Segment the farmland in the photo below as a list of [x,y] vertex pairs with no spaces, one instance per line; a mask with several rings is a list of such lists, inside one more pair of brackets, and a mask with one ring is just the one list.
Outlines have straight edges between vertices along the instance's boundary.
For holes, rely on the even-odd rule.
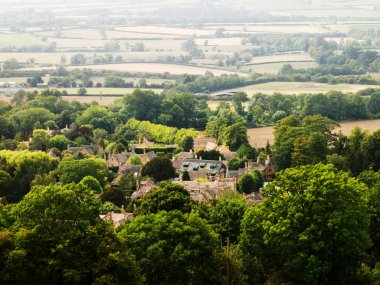
[[[263,127],[261,128],[254,128],[248,129],[248,134],[250,143],[255,147],[265,147],[268,140],[270,144],[274,144],[274,134],[273,136],[274,127]],[[370,132],[377,131],[380,127],[380,120],[364,120],[362,121],[358,121],[340,122],[341,127],[334,130],[337,132],[341,131],[345,135],[349,135],[354,128],[358,127],[364,130],[368,130]]]
[[[332,90],[346,92],[356,92],[365,89],[369,87],[368,85],[348,84],[335,84],[335,85],[319,83],[312,83],[290,82],[269,82],[271,83],[266,83],[247,86],[228,90],[226,90],[223,92],[236,91],[244,92],[250,95],[257,93],[272,94],[277,92],[285,94],[292,94],[315,93],[325,93]],[[221,93],[217,92],[213,94]]]

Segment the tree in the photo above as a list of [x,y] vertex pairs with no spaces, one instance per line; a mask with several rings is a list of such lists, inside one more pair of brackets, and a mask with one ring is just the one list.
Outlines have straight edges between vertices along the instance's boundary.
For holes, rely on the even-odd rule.
[[16,126],[14,122],[5,117],[0,115],[0,137],[8,138],[9,139],[14,138],[16,130]]
[[282,75],[289,75],[293,73],[293,66],[290,64],[284,64],[281,68],[279,73]]
[[46,151],[48,145],[49,137],[48,133],[45,130],[41,129],[35,129],[37,130],[33,130],[33,134],[30,143],[29,148],[32,150],[39,150]]
[[182,186],[177,184],[167,183],[163,183],[157,188],[153,189],[147,193],[138,209],[139,214],[157,213],[160,211],[166,211],[179,210],[185,213],[190,212],[192,203],[189,192]]
[[14,182],[13,186],[5,196],[8,202],[16,202],[22,198],[30,189],[31,183],[38,174],[44,175],[56,169],[58,165],[58,160],[44,152],[38,151],[34,152],[24,151],[14,151],[4,150],[0,152],[0,160],[2,163],[2,168],[12,177]]
[[227,239],[228,237],[231,243],[237,243],[240,232],[240,224],[243,218],[245,212],[248,206],[245,198],[238,194],[232,191],[230,191],[221,197],[212,201],[212,207],[210,208],[209,221],[215,231],[215,232],[219,234],[220,238],[225,245]]
[[370,98],[367,104],[367,107],[370,113],[375,114],[376,114],[380,113],[380,92],[376,92],[378,93],[371,94]]
[[156,95],[153,91],[144,91],[139,89],[135,89],[132,94],[128,94],[123,97],[124,106],[123,111],[129,119],[133,117],[139,120],[146,120],[154,122],[160,113],[160,107],[161,101],[160,96]]
[[182,181],[191,181],[191,179],[188,171],[186,170],[185,170],[182,175]]
[[79,184],[88,189],[92,191],[97,194],[101,194],[103,192],[103,188],[102,187],[97,179],[91,176],[86,176],[81,180]]
[[111,187],[111,189],[104,191],[100,197],[103,202],[110,202],[119,207],[125,206],[127,205],[126,196],[122,189],[112,189]]
[[325,160],[329,150],[329,146],[335,142],[336,136],[331,131],[339,124],[329,119],[318,115],[305,117],[302,121],[292,115],[283,119],[278,122],[274,132],[275,137],[274,150],[274,159],[279,170],[292,166],[317,163]]
[[380,170],[380,130],[377,130],[372,134],[366,137],[363,141],[361,145],[361,150],[365,159],[365,164],[375,171],[376,171]]
[[262,204],[254,206],[247,211],[242,222],[241,247],[247,259],[246,268],[251,273],[250,280],[260,280],[264,282],[274,277],[281,283],[304,284],[357,284],[357,274],[366,251],[370,245],[370,240],[368,235],[369,217],[364,193],[368,191],[365,186],[345,173],[337,170],[331,165],[317,164],[288,169],[277,174],[275,180],[264,189],[265,200]]
[[202,150],[197,153],[198,156],[205,160],[220,160],[218,159],[223,158],[223,156],[219,151],[215,150],[209,150],[211,151],[204,150]]
[[92,106],[88,108],[87,108],[81,115],[77,117],[76,122],[80,125],[84,125],[88,124],[92,126],[96,129],[97,128],[106,129],[109,133],[113,133],[115,128],[116,123],[114,114],[108,110],[104,107],[100,106]]
[[241,193],[249,194],[253,192],[257,192],[263,185],[264,180],[262,175],[261,172],[253,171],[254,172],[247,173],[242,176],[239,180],[237,184],[238,190]]
[[257,155],[256,150],[249,144],[245,144],[243,145],[242,145],[238,148],[237,153],[238,157],[242,159],[244,158],[246,159],[250,159],[255,160]]
[[87,91],[85,87],[82,87],[78,89],[77,94],[79,96],[85,96],[87,93]]
[[2,66],[4,70],[13,70],[19,68],[19,64],[17,60],[18,59],[12,58],[10,59],[9,59],[5,61],[4,62]]
[[82,65],[86,64],[86,59],[85,55],[81,54],[75,54],[71,57],[70,61],[72,65]]
[[200,218],[194,213],[188,214],[184,214],[179,211],[173,211],[167,212],[163,211],[156,214],[150,214],[138,216],[131,222],[125,225],[119,234],[130,242],[132,251],[136,257],[148,284],[220,284],[220,275],[216,266],[216,262],[213,253],[218,244],[217,236],[211,229],[204,220]]
[[132,155],[128,160],[126,163],[128,165],[143,165],[143,162],[140,156],[136,155]]
[[103,186],[105,185],[108,175],[108,169],[106,164],[103,159],[97,158],[86,158],[86,159],[62,161],[59,166],[57,170],[59,177],[60,181],[64,184],[68,184],[73,182],[78,183],[87,176],[92,176],[97,179],[99,183]]
[[32,107],[20,111],[16,113],[12,116],[13,120],[19,125],[20,131],[25,132],[29,132],[29,133],[33,131],[35,123],[38,122],[41,124],[45,123],[45,122],[50,120],[54,120],[56,116],[47,109],[45,108],[36,108]]
[[224,142],[227,144],[232,151],[236,151],[240,146],[244,144],[248,144],[248,141],[247,130],[243,123],[236,123],[226,128],[223,135]]
[[149,176],[153,178],[156,182],[170,179],[175,177],[175,168],[174,168],[170,159],[166,157],[155,157],[145,165],[144,166],[142,170],[142,175],[145,176]]
[[125,81],[121,76],[113,74],[111,74],[106,76],[104,86],[107,87],[124,87],[125,83]]
[[188,136],[186,137],[185,137],[183,141],[181,147],[182,145],[183,150],[186,152],[191,151],[189,150],[193,149],[194,142],[193,137],[189,136]]
[[0,170],[0,197],[3,197],[9,194],[13,185],[13,180],[12,178],[7,172]]
[[[88,282],[97,284],[107,282],[115,284],[120,284],[125,282],[129,284],[141,284],[141,276],[133,255],[128,250],[125,240],[115,235],[113,228],[102,222],[98,222],[99,208],[100,204],[98,199],[93,196],[92,192],[79,185],[72,184],[63,186],[58,185],[41,187],[34,187],[30,193],[19,203],[12,207],[12,215],[15,221],[13,226],[16,231],[13,238],[14,244],[10,246],[7,252],[1,251],[3,263],[1,269],[0,282],[6,284],[26,284],[30,283],[37,284],[83,284]],[[17,270],[17,274],[13,273]]]
[[63,135],[57,135],[49,139],[48,144],[48,148],[56,148],[60,150],[61,151],[65,150],[69,144],[70,145],[72,143],[70,140]]
[[145,47],[144,43],[140,42],[137,42],[132,48],[132,52],[143,52],[145,51]]

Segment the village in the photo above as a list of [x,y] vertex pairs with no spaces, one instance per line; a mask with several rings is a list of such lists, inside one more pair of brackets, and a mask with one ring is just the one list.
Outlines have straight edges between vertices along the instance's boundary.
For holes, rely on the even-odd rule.
[[[232,152],[227,145],[218,145],[215,139],[201,136],[193,140],[193,147],[188,151],[182,151],[172,156],[171,161],[176,173],[176,178],[172,178],[172,183],[181,185],[189,192],[192,199],[199,202],[209,201],[222,196],[228,191],[238,192],[238,181],[245,174],[249,173],[254,170],[260,171],[264,180],[263,187],[274,178],[276,172],[276,168],[269,155],[263,159],[258,157],[256,161],[250,160],[245,161],[244,166],[233,170],[229,169],[228,165],[228,161],[234,158],[238,153]],[[119,182],[124,175],[132,174],[136,182],[136,189],[130,196],[131,200],[139,199],[143,199],[145,195],[158,186],[152,178],[142,177],[142,167],[157,157],[156,153],[149,149],[154,149],[155,143],[143,137],[137,144],[131,144],[131,149],[123,152],[114,154],[110,153],[104,154],[103,158],[107,165],[110,171],[115,171],[117,174],[113,182],[111,182],[112,187],[121,187]],[[68,147],[67,150],[71,155],[82,155],[86,157],[97,155],[103,149],[98,145],[83,145],[79,147]],[[121,213],[110,212],[100,217],[112,221],[115,227],[125,224],[125,221],[133,218],[133,213],[126,213],[123,208]],[[263,198],[260,192],[261,186],[258,192],[246,193],[242,193],[249,204],[261,202]],[[214,152],[220,155],[217,160],[202,159],[201,152]],[[133,157],[138,157],[137,161],[143,164],[135,164],[128,163],[135,161]],[[166,145],[165,148],[177,148],[177,145]]]

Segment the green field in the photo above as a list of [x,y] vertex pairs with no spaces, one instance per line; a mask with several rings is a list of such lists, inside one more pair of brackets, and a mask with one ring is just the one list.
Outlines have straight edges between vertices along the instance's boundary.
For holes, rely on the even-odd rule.
[[46,43],[45,43],[38,38],[28,34],[7,34],[1,33],[0,36],[0,48],[5,47],[20,47],[28,45],[46,45]]

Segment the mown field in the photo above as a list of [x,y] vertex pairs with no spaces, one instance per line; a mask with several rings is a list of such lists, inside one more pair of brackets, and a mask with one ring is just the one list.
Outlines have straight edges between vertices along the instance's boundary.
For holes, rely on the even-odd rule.
[[[257,93],[272,94],[276,92],[287,94],[300,94],[309,93],[313,94],[318,93],[325,93],[332,90],[346,92],[356,92],[370,87],[372,87],[368,85],[350,84],[337,84],[335,85],[319,83],[310,82],[306,83],[300,82],[272,82],[247,86],[246,86],[223,91],[225,92],[232,91],[237,91],[246,92],[249,96]],[[217,94],[222,92],[216,92],[212,94]]]
[[[273,136],[274,127],[270,127],[254,128],[248,129],[249,142],[255,147],[265,147],[268,140],[270,144],[274,144],[274,134]],[[340,129],[344,135],[349,135],[354,127],[359,127],[364,130],[368,130],[369,132],[373,132],[380,129],[380,119],[376,120],[364,120],[356,121],[340,122],[340,127],[334,131],[339,132]]]

